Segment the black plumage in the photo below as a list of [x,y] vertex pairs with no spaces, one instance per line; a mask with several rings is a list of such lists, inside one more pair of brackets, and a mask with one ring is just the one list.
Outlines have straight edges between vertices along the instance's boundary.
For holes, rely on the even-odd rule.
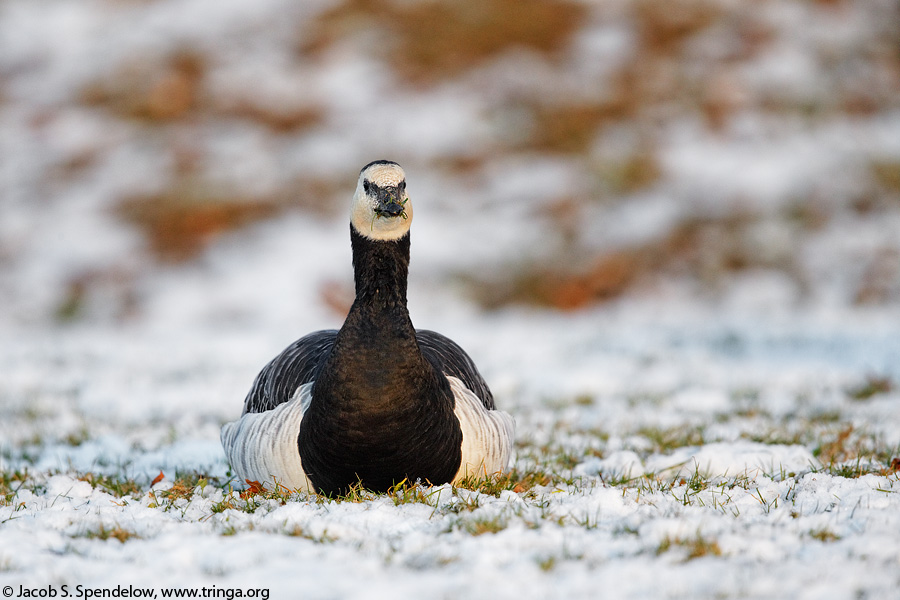
[[[244,413],[265,412],[284,402],[289,401],[300,386],[314,381],[316,373],[330,352],[339,330],[321,330],[307,335],[293,343],[265,366],[258,376],[245,400]],[[430,364],[445,374],[457,377],[479,397],[486,409],[495,409],[492,392],[467,353],[451,339],[431,330],[415,329],[416,339],[423,355]]]
[[[282,424],[255,420],[250,417],[281,414],[283,405],[299,398],[303,410],[295,440],[303,475],[315,491],[327,494],[343,493],[356,483],[380,492],[404,480],[441,484],[477,467],[481,460],[503,469],[511,447],[512,419],[494,410],[493,396],[468,354],[456,344],[437,332],[414,329],[407,308],[407,283],[410,248],[409,226],[397,239],[374,239],[362,234],[351,221],[351,238],[356,297],[341,329],[313,332],[290,345],[261,370],[245,400],[242,420],[223,427],[223,442],[229,455],[248,473],[277,481],[279,475],[271,469],[289,469],[291,460]],[[406,219],[406,212],[384,209],[390,203],[405,205],[405,181],[387,178],[378,186],[362,175],[373,165],[397,166],[390,161],[376,161],[363,168],[357,193],[370,196],[374,218]],[[466,391],[454,391],[447,377],[457,377]],[[458,400],[466,405],[456,412]],[[464,444],[464,429],[471,438]]]
[[409,233],[396,241],[374,241],[362,236],[350,225],[357,297],[340,331],[329,330],[312,333],[292,344],[262,369],[246,399],[244,412],[264,412],[290,400],[301,385],[313,382],[312,401],[301,424],[298,446],[305,472],[319,493],[341,493],[357,482],[380,492],[403,480],[443,483],[451,480],[460,466],[462,433],[453,412],[455,402],[444,374],[456,376],[481,399],[487,409],[493,409],[493,399],[488,387],[467,354],[447,337],[429,330],[415,331],[408,315],[406,292],[410,244]]

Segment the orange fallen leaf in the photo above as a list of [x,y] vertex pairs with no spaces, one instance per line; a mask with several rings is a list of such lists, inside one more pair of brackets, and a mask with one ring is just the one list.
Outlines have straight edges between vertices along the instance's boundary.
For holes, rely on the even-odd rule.
[[260,482],[247,479],[244,480],[248,484],[248,488],[241,493],[240,497],[245,499],[251,496],[253,496],[264,492],[264,487]]
[[152,480],[151,484],[151,488],[158,483],[164,479],[164,474],[162,470],[161,470],[159,474]]

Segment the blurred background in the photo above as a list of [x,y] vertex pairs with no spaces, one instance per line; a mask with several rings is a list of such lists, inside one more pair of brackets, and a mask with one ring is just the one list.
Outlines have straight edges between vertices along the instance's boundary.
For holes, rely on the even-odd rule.
[[[503,580],[504,592],[597,589],[574,563],[609,574],[610,589],[644,589],[648,563],[677,597],[779,596],[875,597],[897,561],[897,522],[883,493],[896,481],[900,448],[900,1],[886,0],[0,0],[0,507],[6,542],[0,548],[0,577],[38,587],[53,582],[185,582],[271,581],[296,595],[296,576],[332,577],[341,587],[348,559],[368,574],[366,594],[431,586],[446,572],[473,586]],[[570,482],[509,506],[514,537],[462,535],[455,513],[419,529],[411,512],[399,527],[380,510],[308,527],[267,502],[255,516],[197,508],[234,482],[218,439],[221,425],[240,416],[244,396],[261,367],[290,342],[313,330],[340,326],[353,299],[348,210],[361,166],[378,158],[403,164],[414,209],[409,301],[413,324],[451,336],[473,357],[502,408],[517,418],[516,468]],[[663,472],[675,462],[698,467],[689,484],[631,484],[626,477]],[[145,493],[161,473],[180,488],[177,508]],[[824,466],[819,482],[786,472],[806,465],[811,454]],[[722,577],[721,555],[738,559],[735,577]],[[701,463],[734,483],[699,478]],[[122,497],[84,496],[86,485]],[[820,564],[850,565],[822,578]],[[627,489],[640,511],[622,508]]]
[[353,296],[345,215],[361,165],[385,157],[404,165],[417,215],[413,232],[413,272],[422,305],[473,312],[522,307],[576,312],[628,299],[738,306],[752,310],[863,309],[900,304],[900,5],[894,0],[607,0],[338,0],[245,2],[212,0],[3,0],[0,4],[0,322],[7,327],[45,328],[162,323],[176,327],[271,327],[292,337],[312,323],[339,324]]

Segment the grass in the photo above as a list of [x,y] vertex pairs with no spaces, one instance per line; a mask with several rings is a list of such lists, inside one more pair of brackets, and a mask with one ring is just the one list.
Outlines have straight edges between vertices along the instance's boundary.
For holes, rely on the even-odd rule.
[[[89,83],[81,90],[80,102],[90,107],[102,109],[116,116],[150,126],[160,126],[187,121],[199,115],[241,119],[266,127],[275,134],[296,132],[322,122],[324,110],[317,106],[302,104],[281,103],[276,105],[259,100],[259,95],[251,93],[210,94],[206,90],[210,59],[206,53],[193,48],[181,48],[162,56],[150,53],[124,61],[115,68]],[[62,168],[70,172],[88,167],[97,158],[91,154],[79,155]]]
[[315,533],[301,526],[297,525],[287,531],[286,535],[293,537],[303,538],[319,544],[327,544],[335,542],[339,538],[329,535],[327,529],[325,529],[320,533]]
[[167,489],[153,490],[153,483],[147,494],[151,498],[150,507],[155,508],[161,507],[167,510],[191,500],[198,489],[202,492],[210,480],[208,476],[195,472],[177,473],[171,486]]
[[[156,258],[165,263],[180,263],[194,258],[208,246],[223,235],[245,228],[255,223],[275,218],[288,212],[301,210],[310,214],[331,215],[335,209],[335,203],[330,200],[344,191],[344,182],[307,175],[298,176],[274,192],[266,194],[243,193],[227,182],[214,179],[197,171],[198,167],[188,161],[165,187],[153,193],[125,197],[114,208],[115,215],[141,232],[147,241],[149,249]],[[92,286],[109,282],[117,273],[98,273],[74,279],[70,290],[58,308],[58,317],[63,320],[77,316],[83,298]]]
[[388,492],[388,496],[393,502],[395,506],[413,503],[419,503],[434,507],[436,501],[433,493],[425,486],[414,484],[410,484],[406,479],[395,486]]
[[507,527],[507,524],[502,516],[499,515],[494,517],[482,517],[462,519],[460,523],[460,529],[468,533],[473,536],[478,536],[490,533],[495,534]]
[[76,537],[84,537],[88,539],[106,540],[113,539],[123,543],[134,538],[139,538],[137,534],[118,525],[108,527],[101,524],[99,528],[88,530]]
[[[343,494],[331,497],[299,492],[280,486],[270,490],[252,482],[235,490],[233,480],[195,471],[175,472],[158,484],[128,475],[127,464],[97,471],[65,473],[113,497],[112,503],[122,506],[137,502],[170,515],[171,519],[208,521],[219,535],[236,535],[257,528],[319,543],[339,543],[345,530],[293,522],[269,523],[266,517],[287,504],[305,505],[325,516],[342,504],[363,504],[363,509],[414,506],[428,507],[427,518],[438,523],[437,534],[489,536],[513,527],[527,530],[546,526],[602,531],[614,537],[639,534],[621,522],[610,522],[604,512],[562,510],[559,499],[591,495],[597,490],[613,490],[629,510],[652,510],[677,518],[686,511],[704,510],[720,518],[737,519],[749,511],[753,514],[778,514],[785,509],[797,519],[811,508],[793,503],[799,483],[811,470],[798,473],[779,470],[711,474],[689,463],[677,470],[633,476],[580,474],[579,466],[616,449],[632,450],[645,464],[648,458],[721,441],[718,427],[764,443],[805,445],[822,464],[811,472],[840,478],[883,477],[876,490],[893,495],[900,487],[900,450],[860,426],[853,425],[840,409],[825,413],[793,414],[776,418],[762,410],[749,410],[760,394],[753,390],[735,392],[731,397],[737,411],[716,417],[705,424],[684,423],[666,427],[637,424],[632,430],[600,429],[593,420],[581,427],[570,412],[602,410],[603,397],[573,395],[569,400],[558,400],[557,421],[530,426],[527,411],[520,415],[523,432],[532,429],[535,437],[521,437],[516,446],[516,461],[509,471],[496,477],[469,477],[455,486],[431,486],[403,480],[381,495],[356,484]],[[0,468],[0,522],[17,519],[40,508],[34,497],[44,497],[52,473],[34,472],[31,467]],[[650,551],[685,561],[724,554],[716,539],[699,535],[686,537],[668,536]],[[86,539],[127,541],[138,536],[125,525],[106,525],[77,534]],[[831,528],[818,526],[803,534],[822,543],[839,539]],[[551,570],[568,558],[551,553],[535,558],[538,568]],[[638,406],[656,406],[667,401],[664,397],[636,400]],[[848,393],[846,410],[859,405]],[[8,455],[6,465],[22,462]]]
[[881,185],[895,194],[900,193],[900,161],[880,160],[875,160],[871,166],[872,174]]
[[185,177],[173,183],[170,188],[154,195],[128,198],[117,207],[117,214],[143,232],[153,253],[166,262],[180,262],[192,258],[216,238],[226,232],[238,229],[251,223],[276,216],[285,210],[286,205],[280,201],[268,198],[239,197],[212,183],[189,177]]
[[[306,57],[316,57],[337,43],[352,40],[367,44],[367,52],[389,62],[405,81],[422,86],[458,76],[471,69],[514,49],[527,49],[551,58],[563,51],[587,14],[580,4],[568,1],[546,2],[539,0],[467,0],[463,1],[433,0],[422,2],[402,3],[385,0],[345,0],[304,27],[300,33],[299,52]],[[373,38],[365,33],[370,27],[384,35]]]
[[855,386],[850,387],[846,392],[853,400],[864,401],[880,394],[886,394],[895,390],[896,386],[890,377],[876,375],[870,374],[865,381]]
[[660,453],[665,453],[680,448],[690,446],[700,446],[705,443],[704,434],[705,426],[681,425],[669,428],[645,427],[638,429],[637,434],[650,442],[654,451]]
[[[651,498],[665,497],[682,507],[711,509],[724,515],[738,517],[742,513],[737,502],[749,495],[768,508],[773,502],[764,498],[759,493],[755,479],[746,472],[730,475],[704,475],[696,466],[693,471],[683,476],[667,477],[656,474],[647,474],[634,478],[617,480],[608,482],[610,486],[620,489],[624,496],[633,498],[637,503],[657,502]],[[762,475],[771,479],[772,475]]]
[[81,94],[81,102],[89,106],[103,108],[119,116],[149,123],[162,123],[175,121],[185,118],[198,108],[201,88],[207,67],[205,57],[195,51],[181,50],[159,60],[151,60],[143,57],[121,65],[115,72],[87,85]]
[[[489,277],[461,274],[457,277],[474,301],[490,311],[509,305],[531,305],[571,311],[620,297],[638,287],[651,285],[672,276],[688,278],[713,294],[724,289],[735,275],[760,270],[778,272],[802,287],[801,267],[787,246],[767,246],[760,242],[758,232],[768,226],[769,221],[758,215],[734,214],[716,218],[689,216],[644,242],[599,250],[579,247],[577,242],[570,240],[565,223],[553,219],[567,210],[551,210],[546,229],[558,238],[554,251],[538,259],[511,259],[502,271]],[[648,152],[628,171],[631,184],[617,184],[633,190],[652,185],[658,174]],[[786,223],[790,217],[786,211],[777,217]],[[615,178],[605,178],[608,184],[613,186]]]
[[18,491],[30,480],[27,468],[21,470],[5,471],[0,472],[0,505],[10,506],[17,495]]
[[840,537],[832,531],[826,527],[815,529],[809,532],[810,537],[824,543],[834,542],[840,539]]
[[118,498],[129,496],[133,498],[138,498],[142,493],[142,488],[137,482],[123,475],[116,474],[112,475],[100,474],[90,472],[79,475],[77,479],[89,483],[92,487],[100,489]]
[[460,482],[459,487],[498,497],[504,491],[510,491],[516,493],[526,493],[538,486],[548,486],[560,483],[564,480],[560,476],[555,475],[540,467],[535,467],[531,469],[522,469],[514,467],[509,471],[499,476],[491,478],[479,477],[469,477]]
[[[376,494],[357,485],[341,496],[331,498],[297,492],[280,486],[273,490],[252,484],[243,490],[235,490],[230,481],[215,480],[200,473],[178,474],[166,489],[151,488],[123,475],[81,474],[76,477],[125,501],[146,498],[147,506],[166,512],[176,510],[185,519],[189,505],[203,506],[200,519],[212,519],[220,535],[234,535],[257,528],[255,521],[234,520],[234,512],[262,517],[291,502],[324,507],[346,503],[369,504],[385,499],[396,507],[414,504],[430,507],[432,520],[445,521],[443,533],[459,532],[475,537],[498,533],[514,525],[532,529],[550,525],[588,530],[607,530],[614,536],[636,534],[626,528],[604,524],[598,515],[560,513],[553,500],[555,492],[565,491],[567,495],[586,495],[595,487],[619,490],[626,505],[649,506],[674,516],[680,509],[708,509],[730,518],[739,518],[746,509],[748,498],[766,514],[793,502],[793,491],[801,476],[791,473],[708,475],[696,468],[673,478],[648,473],[639,477],[601,481],[553,471],[560,457],[545,454],[539,464],[530,459],[520,460],[510,472],[494,478],[469,478],[457,486],[430,486],[402,481],[385,494]],[[666,536],[654,550],[655,555],[670,554],[683,561],[724,555],[716,540],[699,534],[691,537]],[[17,496],[23,488],[41,493],[40,477],[19,469],[0,473],[3,506],[11,507],[9,514],[0,514],[0,521],[15,518],[27,507]],[[324,528],[298,524],[287,525],[276,532],[322,544],[339,542],[341,535]],[[94,540],[117,540],[123,543],[140,536],[119,524],[87,529],[74,536]],[[874,471],[858,466],[823,468],[828,475],[854,478]],[[810,530],[808,536],[821,542],[833,542],[840,538],[826,526]],[[883,469],[886,480],[879,489],[891,494],[899,481],[896,470]],[[552,555],[536,560],[540,569],[555,569],[561,557]],[[763,492],[760,481],[781,481],[778,494]],[[511,503],[505,493],[514,493],[518,500]],[[793,517],[801,516],[801,507],[790,511]]]
[[656,555],[677,551],[684,554],[684,561],[688,561],[699,558],[709,556],[718,557],[723,555],[722,551],[717,541],[703,536],[698,533],[696,536],[687,538],[665,536],[656,549]]
[[235,493],[230,484],[225,488],[222,499],[214,503],[211,508],[212,514],[218,514],[230,510],[235,510],[248,513],[253,513],[263,506],[276,505],[284,505],[290,501],[296,501],[305,499],[304,495],[280,485],[273,489],[267,489],[255,482],[251,482],[247,489]]
[[896,473],[900,464],[900,444],[893,446],[884,442],[881,438],[851,424],[837,423],[823,435],[819,444],[812,452],[823,466],[823,471],[829,474],[847,478],[856,478],[870,474],[888,476]]

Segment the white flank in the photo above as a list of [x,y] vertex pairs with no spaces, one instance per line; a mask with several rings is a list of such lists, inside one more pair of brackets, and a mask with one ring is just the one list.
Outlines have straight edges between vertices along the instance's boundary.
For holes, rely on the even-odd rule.
[[463,435],[462,448],[462,463],[453,481],[454,485],[469,476],[483,477],[496,475],[506,470],[510,462],[514,440],[515,422],[512,416],[505,412],[486,409],[481,400],[456,377],[447,376],[455,398],[455,414],[459,420]]
[[300,423],[311,399],[312,382],[299,387],[290,401],[281,404],[272,410],[261,413],[244,413],[238,421],[225,424],[222,428],[220,437],[229,462],[240,480],[256,481],[270,489],[283,486],[291,490],[313,491],[312,485],[302,469],[298,446],[298,438]]

